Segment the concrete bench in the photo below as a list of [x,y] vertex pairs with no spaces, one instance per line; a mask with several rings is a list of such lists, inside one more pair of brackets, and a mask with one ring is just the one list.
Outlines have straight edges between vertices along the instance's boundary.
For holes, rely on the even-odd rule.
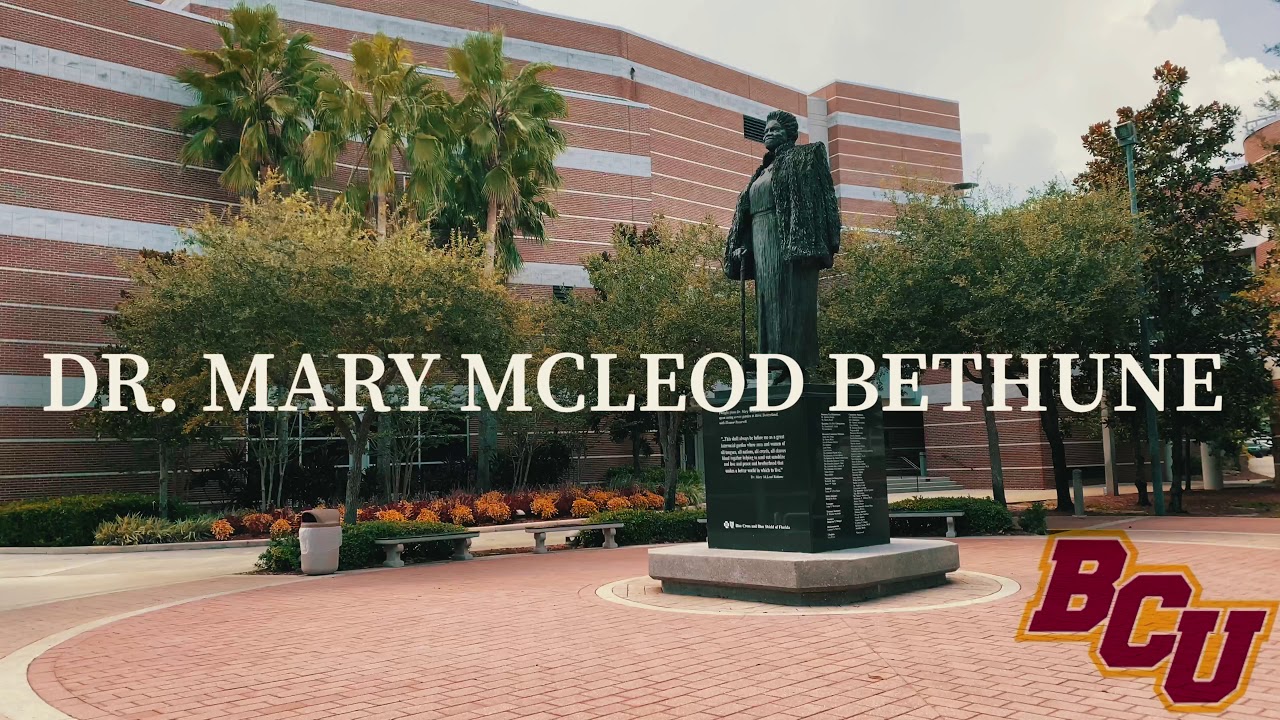
[[534,554],[544,554],[548,552],[546,545],[546,536],[547,532],[561,531],[602,530],[604,537],[604,548],[618,548],[615,538],[616,530],[624,527],[624,523],[599,523],[591,524],[548,526],[526,528],[526,532],[534,534],[535,544]]
[[956,538],[955,523],[955,518],[964,516],[964,511],[893,511],[888,514],[891,519],[934,518],[945,518],[947,526],[946,538]]
[[479,536],[479,532],[458,532],[454,533],[441,533],[428,535],[379,539],[374,543],[384,547],[386,554],[386,559],[383,565],[387,567],[403,567],[404,563],[401,557],[405,545],[437,541],[452,541],[454,545],[453,560],[468,560],[473,558],[468,549],[472,539]]

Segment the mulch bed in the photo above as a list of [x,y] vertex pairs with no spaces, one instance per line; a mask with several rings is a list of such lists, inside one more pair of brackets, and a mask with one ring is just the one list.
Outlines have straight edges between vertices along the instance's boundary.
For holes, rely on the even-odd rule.
[[[1187,514],[1203,516],[1237,516],[1280,517],[1280,491],[1272,481],[1253,485],[1229,487],[1217,491],[1195,490],[1183,493],[1183,507]],[[1119,496],[1091,496],[1086,498],[1086,512],[1091,515],[1136,516],[1154,515],[1154,508],[1137,506],[1137,493],[1128,486],[1122,486],[1127,493]],[[1010,509],[1016,513],[1029,507],[1031,503],[1010,504]],[[1052,501],[1045,504],[1050,513],[1058,513]],[[1165,491],[1166,503],[1168,496],[1167,485]]]

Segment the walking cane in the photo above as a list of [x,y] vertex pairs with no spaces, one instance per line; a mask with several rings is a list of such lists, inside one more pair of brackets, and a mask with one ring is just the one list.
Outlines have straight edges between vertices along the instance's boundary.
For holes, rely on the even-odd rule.
[[740,327],[741,355],[744,369],[748,361],[746,330],[745,282],[745,271],[741,257],[740,255],[739,260],[740,292]]

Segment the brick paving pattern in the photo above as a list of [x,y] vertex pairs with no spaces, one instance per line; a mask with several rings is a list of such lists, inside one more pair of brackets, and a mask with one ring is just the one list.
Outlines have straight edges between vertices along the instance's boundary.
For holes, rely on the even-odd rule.
[[[1042,539],[961,540],[965,570],[1009,577],[1022,584],[1020,592],[997,601],[939,610],[855,615],[751,616],[690,615],[623,606],[595,595],[600,586],[646,573],[644,549],[574,551],[536,557],[525,555],[348,575],[266,588],[189,603],[130,618],[75,637],[38,658],[29,669],[32,687],[53,706],[78,720],[164,718],[179,720],[461,718],[512,720],[663,718],[950,718],[954,720],[1172,717],[1155,698],[1149,680],[1100,678],[1081,643],[1018,643],[1013,638],[1025,601],[1035,587]],[[1202,581],[1206,599],[1274,598],[1280,595],[1280,555],[1273,549],[1145,542],[1138,538],[1141,562],[1187,563]],[[1247,695],[1216,718],[1280,718],[1280,652],[1274,642],[1263,649]]]

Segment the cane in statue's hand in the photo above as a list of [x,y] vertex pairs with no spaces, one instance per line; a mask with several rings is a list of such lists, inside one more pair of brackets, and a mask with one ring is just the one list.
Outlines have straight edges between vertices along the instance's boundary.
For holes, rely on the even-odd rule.
[[746,248],[740,247],[733,251],[733,257],[736,263],[740,282],[740,325],[741,359],[744,367],[746,367],[748,360],[746,325],[746,302],[745,285],[746,281],[744,263]]

